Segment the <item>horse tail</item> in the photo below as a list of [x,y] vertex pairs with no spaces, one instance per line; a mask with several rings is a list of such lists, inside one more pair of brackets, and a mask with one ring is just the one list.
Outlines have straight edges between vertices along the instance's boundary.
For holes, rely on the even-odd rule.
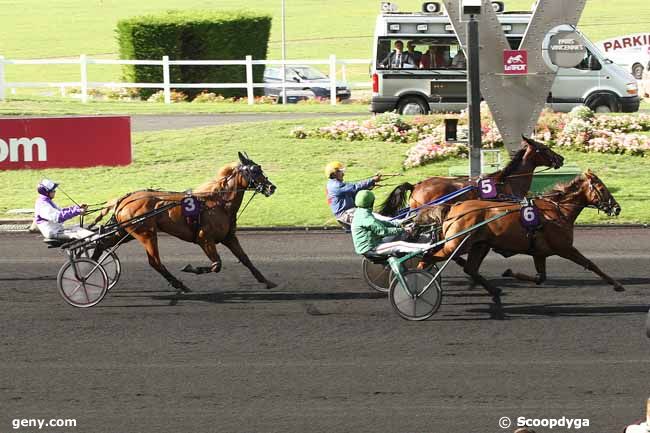
[[381,205],[379,212],[381,215],[388,216],[395,216],[400,209],[406,206],[408,192],[412,192],[415,186],[411,184],[406,182],[399,185],[391,192],[387,198]]

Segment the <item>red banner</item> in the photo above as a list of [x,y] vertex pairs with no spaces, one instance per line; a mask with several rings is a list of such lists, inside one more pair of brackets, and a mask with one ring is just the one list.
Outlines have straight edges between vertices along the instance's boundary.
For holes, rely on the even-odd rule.
[[110,117],[26,118],[0,119],[0,170],[23,169],[70,168],[128,165],[132,160],[130,125],[129,116]]
[[503,55],[504,74],[527,74],[528,71],[527,66],[527,50],[504,50]]

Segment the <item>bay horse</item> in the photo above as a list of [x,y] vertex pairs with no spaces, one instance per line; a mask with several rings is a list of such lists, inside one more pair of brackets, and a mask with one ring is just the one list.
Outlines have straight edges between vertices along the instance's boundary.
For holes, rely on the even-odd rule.
[[[125,229],[100,241],[92,257],[99,257],[102,251],[115,245],[124,237],[130,235],[142,244],[147,254],[149,264],[167,280],[177,290],[185,292],[191,291],[185,285],[168,271],[160,259],[157,237],[159,232],[165,232],[184,241],[198,244],[211,262],[211,266],[194,268],[190,264],[182,270],[198,274],[221,271],[222,262],[215,245],[222,243],[249,269],[258,282],[264,283],[269,290],[277,285],[268,280],[258,271],[242,248],[235,233],[237,214],[246,191],[253,190],[268,197],[274,193],[276,188],[265,175],[261,167],[239,151],[239,163],[228,164],[220,169],[215,179],[201,185],[192,191],[192,196],[197,198],[202,205],[197,222],[192,223],[182,214],[181,201],[189,195],[181,192],[169,192],[149,190],[132,192],[108,203],[95,220],[93,225],[109,212],[114,211],[110,222],[120,225]],[[134,224],[128,222],[139,217],[143,217],[141,222]],[[158,209],[162,212],[150,215]]]
[[[490,293],[497,309],[501,309],[501,291],[479,274],[479,269],[489,250],[493,249],[506,257],[517,254],[525,254],[533,256],[538,276],[536,280],[540,283],[546,279],[546,258],[555,255],[565,258],[595,273],[608,283],[612,284],[615,291],[625,291],[624,287],[602,271],[591,261],[581,254],[573,245],[574,222],[585,207],[595,207],[611,216],[619,215],[621,208],[602,181],[589,170],[567,183],[556,185],[553,190],[534,200],[534,204],[538,211],[540,225],[531,230],[523,226],[520,217],[521,203],[509,203],[478,200],[465,201],[452,206],[445,218],[442,227],[442,237],[447,238],[474,225],[506,211],[511,213],[476,229],[467,235],[471,236],[456,254],[469,253],[462,269]],[[461,236],[446,243],[442,247],[426,257],[426,261],[440,261],[449,257],[465,236]]]
[[[512,158],[510,162],[502,169],[487,175],[483,178],[494,178],[496,185],[497,193],[502,196],[524,197],[530,189],[535,168],[542,166],[558,169],[564,164],[564,158],[545,145],[522,135],[524,146]],[[398,185],[389,195],[379,210],[380,215],[395,216],[399,210],[405,206],[408,199],[410,208],[416,208],[443,196],[468,186],[476,184],[476,179],[465,177],[431,177],[419,182],[414,185],[407,182]],[[479,198],[479,193],[477,189],[473,189],[458,197],[449,201],[449,203]]]

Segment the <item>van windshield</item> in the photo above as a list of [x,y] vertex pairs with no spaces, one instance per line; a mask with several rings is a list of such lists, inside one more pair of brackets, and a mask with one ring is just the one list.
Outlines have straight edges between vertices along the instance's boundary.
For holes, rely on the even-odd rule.
[[465,56],[456,38],[436,38],[428,37],[424,38],[402,39],[395,37],[391,38],[379,38],[377,49],[376,69],[421,69],[428,70],[451,69],[466,69],[466,63]]

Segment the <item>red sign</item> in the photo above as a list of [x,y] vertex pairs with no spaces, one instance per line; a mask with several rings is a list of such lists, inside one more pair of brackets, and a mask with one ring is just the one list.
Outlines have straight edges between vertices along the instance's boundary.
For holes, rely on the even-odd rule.
[[129,116],[109,117],[32,118],[0,119],[0,170],[23,169],[68,168],[127,165],[132,162],[130,127],[130,120]]
[[528,74],[527,63],[527,50],[504,50],[503,55],[504,74]]

